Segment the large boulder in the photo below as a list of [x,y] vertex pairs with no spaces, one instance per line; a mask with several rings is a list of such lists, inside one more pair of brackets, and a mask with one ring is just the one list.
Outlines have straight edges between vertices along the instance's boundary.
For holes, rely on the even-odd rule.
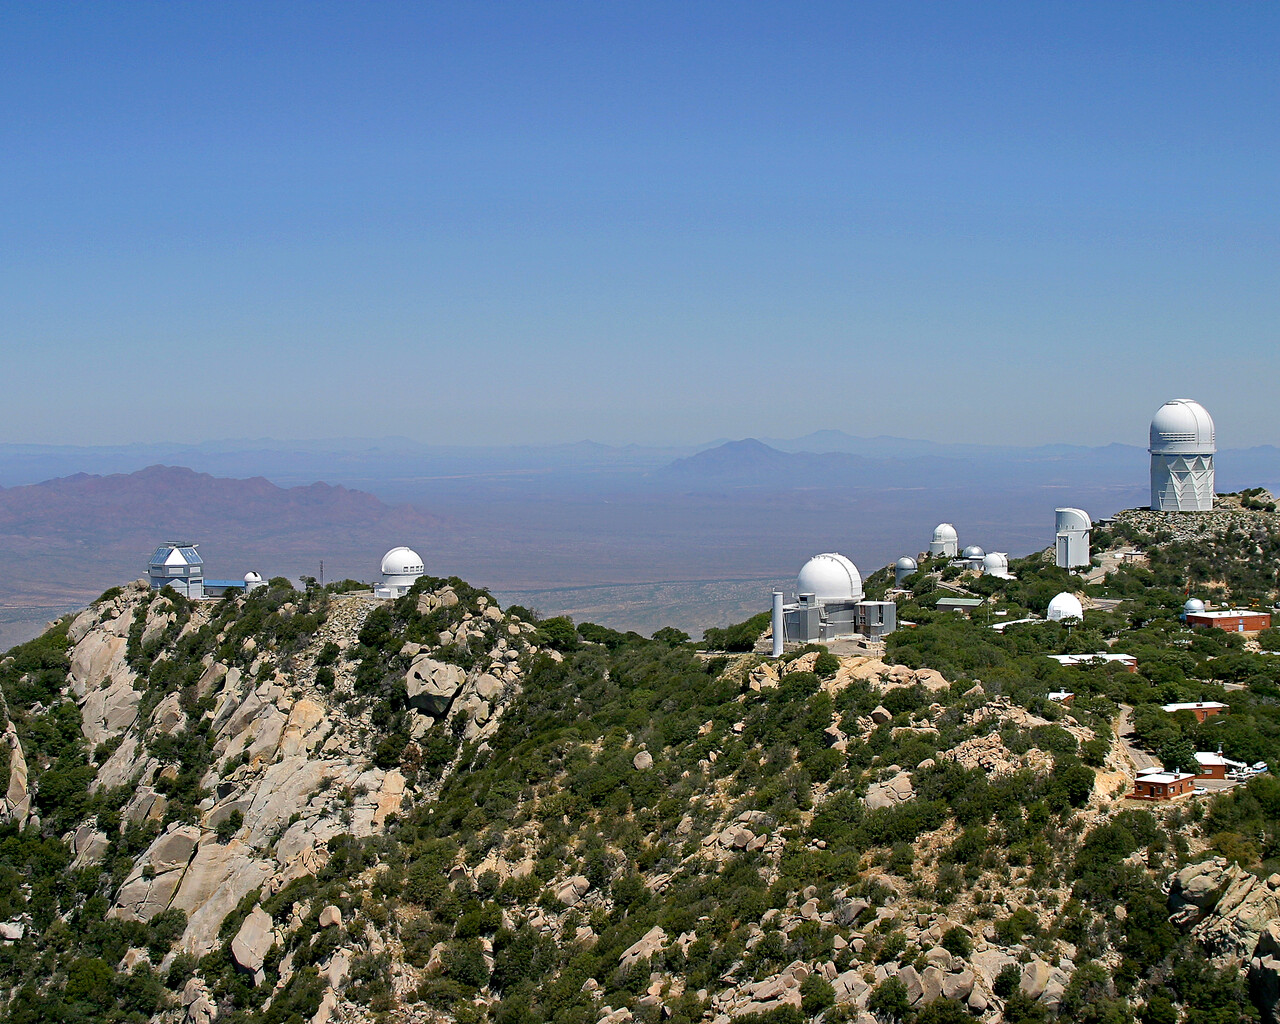
[[410,707],[437,718],[444,715],[465,681],[465,674],[459,666],[437,661],[424,654],[419,654],[413,661],[406,675],[406,690]]
[[255,985],[260,984],[264,979],[263,965],[267,953],[275,942],[274,921],[261,907],[255,907],[253,911],[245,918],[231,945],[231,954],[234,961],[240,969],[253,976]]
[[555,892],[556,899],[567,907],[572,907],[581,901],[590,887],[590,882],[586,877],[581,875],[568,878]]
[[1052,976],[1052,968],[1046,963],[1038,958],[1034,958],[1023,966],[1019,983],[1020,991],[1030,999],[1038,999],[1044,994]]
[[625,970],[633,966],[642,959],[648,959],[663,948],[667,940],[666,932],[659,926],[654,926],[643,936],[623,952],[619,959],[619,966]]

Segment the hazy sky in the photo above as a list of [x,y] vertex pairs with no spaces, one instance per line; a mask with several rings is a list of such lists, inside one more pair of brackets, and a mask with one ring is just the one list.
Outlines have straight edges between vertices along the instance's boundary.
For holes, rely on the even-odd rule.
[[969,441],[1143,442],[1152,411],[1167,397],[1197,397],[1216,416],[1220,446],[1280,442],[1276,395],[1280,369],[1280,5],[1272,3],[679,3],[2,3],[0,22],[0,440],[73,443],[401,434],[427,442],[683,442],[828,429]]

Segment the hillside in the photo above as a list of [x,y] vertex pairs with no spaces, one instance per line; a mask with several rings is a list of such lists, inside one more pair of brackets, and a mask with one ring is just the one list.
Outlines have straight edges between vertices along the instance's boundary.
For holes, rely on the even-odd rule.
[[[926,564],[901,607],[916,626],[893,635],[881,660],[799,649],[777,664],[752,653],[699,652],[673,629],[649,639],[499,606],[459,579],[423,579],[409,596],[385,606],[332,588],[296,593],[282,578],[249,596],[198,604],[128,585],[0,660],[6,730],[0,858],[0,1020],[220,1022],[443,1021],[470,1022],[770,1021],[1206,1021],[1276,1020],[1280,997],[1280,784],[1265,774],[1233,792],[1145,806],[1126,799],[1135,754],[1145,748],[1169,757],[1219,741],[1228,755],[1280,765],[1280,662],[1231,635],[1188,631],[1175,619],[1182,595],[1152,585],[1075,627],[1035,622],[1003,634],[932,608],[943,571]],[[1035,558],[1015,563],[1016,581],[951,577],[1009,614],[1040,608],[1056,590],[1136,586],[1128,568],[1095,586]],[[1059,667],[1044,654],[1105,647],[1135,653],[1140,670]],[[1231,706],[1217,724],[1155,714],[1159,701],[1214,699]],[[1045,698],[1056,688],[1077,694],[1069,709]]]

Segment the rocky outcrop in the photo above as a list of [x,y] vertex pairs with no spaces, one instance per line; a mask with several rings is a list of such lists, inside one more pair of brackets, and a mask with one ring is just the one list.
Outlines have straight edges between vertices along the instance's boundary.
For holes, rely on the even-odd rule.
[[440,717],[444,715],[465,681],[465,674],[460,667],[435,660],[426,654],[419,654],[409,668],[405,681],[409,705],[419,711],[433,717]]
[[632,967],[641,960],[650,958],[665,946],[667,939],[665,931],[659,926],[654,926],[643,936],[623,952],[619,959],[619,966],[624,970]]
[[895,806],[914,797],[914,789],[910,774],[899,769],[895,775],[883,782],[870,785],[864,799],[865,805],[870,810]]
[[8,722],[3,735],[3,743],[8,749],[8,783],[3,802],[0,806],[0,820],[13,823],[22,829],[27,824],[31,809],[31,795],[28,788],[28,769],[23,750],[13,723]]
[[1183,868],[1171,879],[1168,900],[1173,922],[1190,928],[1191,934],[1211,955],[1238,964],[1248,963],[1258,947],[1260,939],[1270,924],[1280,920],[1280,873],[1263,880],[1220,857]]

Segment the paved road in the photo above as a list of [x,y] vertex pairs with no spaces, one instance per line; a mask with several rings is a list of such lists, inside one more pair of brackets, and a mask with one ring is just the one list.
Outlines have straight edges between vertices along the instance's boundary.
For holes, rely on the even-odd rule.
[[1115,722],[1115,730],[1124,751],[1133,765],[1135,773],[1146,768],[1161,767],[1159,760],[1152,755],[1136,746],[1132,741],[1132,707],[1124,704],[1119,704],[1120,713]]

